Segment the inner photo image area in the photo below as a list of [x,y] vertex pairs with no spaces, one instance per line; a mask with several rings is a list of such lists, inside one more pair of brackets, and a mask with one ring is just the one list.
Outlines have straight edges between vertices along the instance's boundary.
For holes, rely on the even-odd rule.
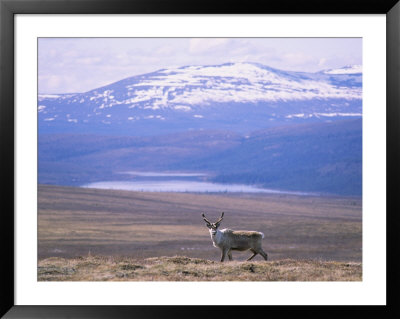
[[362,38],[38,38],[38,281],[362,281]]

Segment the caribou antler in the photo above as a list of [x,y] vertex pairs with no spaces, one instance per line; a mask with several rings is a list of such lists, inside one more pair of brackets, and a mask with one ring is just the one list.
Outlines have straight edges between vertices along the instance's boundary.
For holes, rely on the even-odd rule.
[[202,216],[205,222],[209,224],[209,225],[212,224],[207,218],[206,218],[204,213],[202,213]]
[[219,224],[222,220],[224,215],[224,213],[223,211],[220,218],[219,218],[217,222],[215,222],[215,224]]

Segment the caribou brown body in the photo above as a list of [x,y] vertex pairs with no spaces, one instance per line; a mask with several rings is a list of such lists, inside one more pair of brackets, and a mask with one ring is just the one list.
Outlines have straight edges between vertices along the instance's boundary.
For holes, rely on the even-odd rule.
[[212,223],[202,214],[203,219],[206,223],[206,225],[209,229],[212,241],[214,246],[221,249],[222,254],[221,258],[221,262],[223,262],[227,254],[230,261],[232,258],[232,251],[235,250],[242,251],[249,250],[254,254],[246,260],[248,261],[254,258],[259,253],[266,261],[268,257],[261,247],[262,243],[262,238],[264,238],[264,234],[260,232],[254,231],[236,231],[229,229],[224,229],[220,230],[218,229],[225,213],[222,213],[220,218],[214,223]]

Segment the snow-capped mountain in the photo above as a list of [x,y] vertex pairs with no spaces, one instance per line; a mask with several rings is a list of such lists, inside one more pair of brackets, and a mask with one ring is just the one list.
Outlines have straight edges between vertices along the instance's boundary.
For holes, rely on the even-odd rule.
[[38,102],[39,129],[41,133],[56,132],[85,132],[118,133],[138,135],[181,130],[207,128],[246,131],[277,125],[288,122],[330,120],[346,117],[360,117],[362,113],[362,66],[348,66],[341,69],[329,70],[313,73],[283,71],[255,63],[227,63],[222,65],[202,66],[188,66],[159,70],[155,72],[131,77],[85,93],[50,95],[39,95]]

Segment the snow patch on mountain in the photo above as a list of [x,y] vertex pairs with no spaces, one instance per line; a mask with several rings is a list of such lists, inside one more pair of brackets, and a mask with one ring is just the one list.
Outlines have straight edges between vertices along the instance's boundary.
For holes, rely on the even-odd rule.
[[323,73],[328,74],[358,74],[362,73],[362,66],[360,65],[354,65],[350,66],[346,66],[342,68],[336,69],[331,69],[322,71]]
[[310,113],[306,114],[304,113],[294,114],[290,114],[285,117],[289,119],[294,118],[305,118],[318,117],[316,118],[323,117],[361,117],[362,115],[362,113],[344,113],[340,112],[326,113],[320,113],[314,112],[316,113]]
[[357,87],[352,88],[340,86],[330,83],[329,78],[316,75],[297,72],[284,72],[252,63],[233,63],[217,66],[191,66],[159,71],[155,74],[125,87],[134,90],[134,97],[130,99],[129,103],[151,102],[161,108],[176,104],[207,105],[214,103],[257,103],[263,101],[274,101],[305,100],[317,98],[327,99],[332,98],[357,99],[361,98],[361,89]]

